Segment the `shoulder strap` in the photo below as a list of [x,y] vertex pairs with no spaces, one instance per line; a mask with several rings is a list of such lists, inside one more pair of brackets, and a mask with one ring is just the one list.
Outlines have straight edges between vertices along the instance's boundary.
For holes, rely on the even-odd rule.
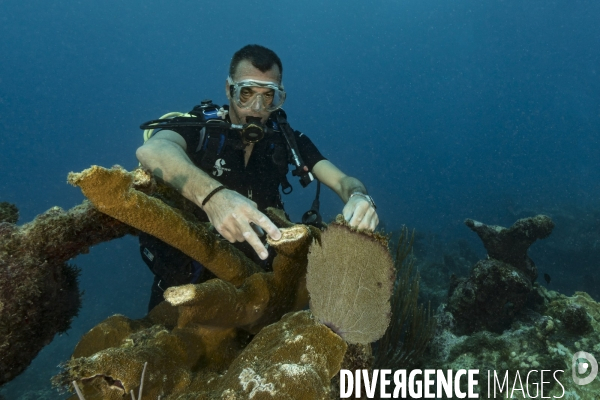
[[292,171],[292,175],[300,177],[301,186],[305,187],[315,179],[311,172],[307,170],[306,166],[300,154],[295,138],[295,132],[288,123],[286,114],[281,108],[273,113],[277,124],[287,145],[288,153],[289,157],[288,162],[296,167]]
[[[199,139],[197,148],[195,150],[196,154],[200,152],[204,153],[201,158],[204,165],[212,166],[217,157],[221,152],[225,143],[226,136],[226,132],[215,127],[206,126],[199,130]],[[203,100],[200,105],[195,106],[189,113],[200,119],[204,122],[210,122],[211,120],[222,121],[228,112],[228,105],[220,107],[217,105],[213,104],[211,100]],[[204,160],[207,156],[215,159],[209,160]]]

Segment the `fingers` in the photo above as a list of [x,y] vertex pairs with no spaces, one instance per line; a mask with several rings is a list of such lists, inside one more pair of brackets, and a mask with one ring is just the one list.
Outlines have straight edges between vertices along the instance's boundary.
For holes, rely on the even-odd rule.
[[351,227],[355,227],[359,229],[370,229],[371,225],[371,220],[376,211],[370,206],[365,211],[362,207],[356,209],[349,223]]
[[348,202],[343,209],[342,213],[345,221],[348,222],[350,221],[353,215],[355,207],[354,207]]
[[268,252],[266,248],[263,244],[256,232],[250,224],[249,219],[245,216],[240,216],[234,213],[232,215],[237,222],[238,227],[241,234],[241,240],[237,241],[247,241],[262,260],[268,259]]
[[267,216],[255,210],[254,217],[249,220],[255,224],[263,230],[274,240],[279,240],[281,237],[281,232],[277,227]]
[[[268,233],[271,237],[277,240],[281,237],[281,232],[265,215],[254,209],[241,207],[237,212],[232,212],[229,217],[226,217],[220,225],[215,227],[222,236],[231,243],[247,241],[262,260],[268,258],[268,252],[257,233],[257,231],[263,230]],[[254,228],[251,224],[252,221],[255,225]]]
[[345,219],[349,224],[349,225],[358,229],[365,229],[374,231],[380,221],[374,208],[366,201],[360,201],[353,204],[347,203],[346,207],[344,207],[343,214]]

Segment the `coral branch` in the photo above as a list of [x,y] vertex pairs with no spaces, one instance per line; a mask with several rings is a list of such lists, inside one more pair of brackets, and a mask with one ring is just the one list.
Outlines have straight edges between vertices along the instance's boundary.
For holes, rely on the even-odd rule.
[[304,278],[306,270],[308,247],[317,233],[302,225],[298,225],[290,228],[282,228],[282,239],[269,242],[278,252],[273,264],[273,272],[255,274],[248,278],[238,290],[230,283],[219,280],[213,280],[197,285],[188,285],[166,289],[165,298],[171,305],[179,306],[179,315],[178,326],[182,327],[194,324],[223,327],[227,326],[241,328],[255,334],[263,327],[278,320],[285,313],[302,309],[308,301]]
[[119,167],[108,169],[96,165],[80,173],[69,173],[68,182],[81,188],[86,197],[101,211],[125,223],[154,236],[175,247],[204,265],[218,277],[240,287],[245,278],[260,270],[260,268],[228,243],[221,240],[204,225],[192,223],[184,218],[181,214],[158,199],[145,194],[133,188],[136,181],[149,179],[143,170],[136,170],[132,174]]

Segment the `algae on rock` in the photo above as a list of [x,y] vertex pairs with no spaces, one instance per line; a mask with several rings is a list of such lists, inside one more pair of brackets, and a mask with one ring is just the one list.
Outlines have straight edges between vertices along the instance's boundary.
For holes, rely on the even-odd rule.
[[13,204],[6,202],[0,202],[0,223],[7,222],[12,224],[16,224],[19,218],[19,211],[17,207]]
[[[525,377],[531,370],[565,371],[557,374],[560,386],[548,372],[544,379],[546,382],[544,392],[545,398],[582,399],[594,399],[600,391],[600,380],[596,379],[588,385],[581,386],[574,383],[571,376],[573,355],[580,350],[598,354],[600,347],[600,306],[584,292],[576,292],[574,296],[568,297],[540,286],[536,285],[525,308],[516,316],[510,328],[498,333],[483,331],[468,335],[457,334],[454,330],[454,317],[446,310],[442,310],[438,317],[438,329],[424,361],[428,368],[457,370],[478,367],[480,374],[480,393],[487,393],[487,370],[493,375],[494,371],[502,375],[502,380],[507,370],[511,391],[518,374],[522,379],[523,389],[533,397],[536,391],[535,383],[540,384],[539,374],[531,377],[528,387]],[[590,330],[575,333],[569,323],[563,320],[565,314],[573,307],[584,311]],[[517,399],[530,398],[517,390],[512,395]]]
[[65,212],[57,206],[52,208],[29,223],[19,226],[6,222],[0,222],[0,351],[2,355],[0,362],[0,385],[10,381],[24,370],[43,347],[53,340],[55,334],[67,331],[80,306],[80,296],[77,280],[79,270],[66,262],[80,253],[86,253],[92,245],[136,232],[132,228],[96,210],[87,201]]

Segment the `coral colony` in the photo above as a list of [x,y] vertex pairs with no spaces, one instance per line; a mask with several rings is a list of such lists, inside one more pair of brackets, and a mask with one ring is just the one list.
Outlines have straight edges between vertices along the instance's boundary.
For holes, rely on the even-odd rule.
[[70,183],[79,187],[89,200],[67,212],[55,207],[29,223],[17,227],[18,211],[14,205],[0,204],[0,385],[20,374],[56,333],[67,331],[79,308],[78,270],[66,262],[98,243],[142,231],[165,241],[209,268],[217,278],[202,283],[169,288],[164,295],[165,300],[139,321],[116,314],[101,322],[82,337],[54,383],[73,392],[71,399],[118,399],[160,399],[259,399],[410,398],[450,397],[469,398],[593,398],[600,390],[594,351],[600,354],[600,306],[583,292],[568,298],[536,284],[537,268],[528,255],[529,245],[551,234],[554,222],[543,215],[518,220],[510,229],[467,220],[466,225],[481,237],[489,257],[474,264],[467,278],[455,278],[450,282],[447,300],[432,319],[429,310],[418,305],[419,276],[413,272],[418,262],[411,253],[412,239],[404,229],[394,257],[390,255],[387,236],[350,229],[340,217],[323,232],[313,227],[293,224],[274,209],[268,214],[283,232],[281,240],[268,242],[277,252],[271,273],[263,270],[193,217],[187,201],[140,169],[130,172],[118,167],[107,169],[95,166],[85,171],[68,175]]
[[[305,398],[321,398],[330,392],[331,380],[340,370],[348,345],[345,340],[319,321],[307,308],[310,293],[318,293],[319,287],[312,291],[306,285],[309,247],[317,254],[322,247],[320,258],[309,265],[327,262],[330,268],[313,267],[310,274],[318,281],[330,280],[349,267],[340,264],[339,269],[333,268],[332,259],[343,261],[344,243],[353,241],[352,236],[367,237],[359,240],[363,254],[359,272],[348,272],[345,288],[363,307],[357,307],[350,302],[339,302],[331,318],[334,325],[342,326],[349,332],[369,332],[368,336],[352,340],[366,344],[382,336],[389,322],[390,306],[393,278],[393,259],[388,255],[386,238],[354,232],[342,224],[323,233],[315,228],[292,224],[276,215],[271,216],[282,228],[282,239],[269,242],[277,251],[272,272],[264,272],[231,247],[217,240],[206,225],[193,223],[168,206],[133,187],[141,182],[150,187],[142,172],[130,173],[118,168],[107,170],[95,167],[80,174],[71,175],[70,181],[79,186],[98,209],[139,229],[143,229],[194,256],[220,277],[198,285],[186,285],[168,289],[165,293],[165,301],[150,312],[145,319],[134,321],[122,316],[111,317],[86,334],[76,347],[72,359],[65,364],[65,371],[55,380],[65,385],[75,380],[85,397],[119,398],[140,386],[140,376],[144,363],[148,363],[143,395],[148,398],[211,398],[218,395],[227,398],[292,398],[301,392]],[[369,260],[376,251],[385,256]],[[151,223],[158,218],[169,223]],[[382,316],[374,317],[378,308]],[[366,275],[377,278],[366,280]],[[186,241],[186,235],[194,238]]]

